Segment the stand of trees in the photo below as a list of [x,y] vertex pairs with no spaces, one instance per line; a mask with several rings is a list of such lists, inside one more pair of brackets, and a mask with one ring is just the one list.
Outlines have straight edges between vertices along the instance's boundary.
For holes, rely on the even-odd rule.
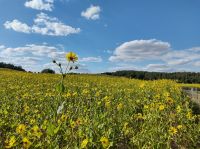
[[108,72],[104,73],[103,74],[115,76],[121,76],[131,78],[133,78],[145,80],[149,80],[166,79],[170,79],[175,80],[180,83],[200,83],[200,73],[190,72],[175,72],[171,73],[163,72],[156,72],[138,71],[129,71],[123,70],[125,71]]
[[8,64],[1,62],[0,63],[0,68],[6,68],[20,71],[26,71],[20,66],[16,66],[12,64]]
[[55,74],[55,71],[51,69],[47,68],[49,69],[44,69],[40,72],[42,73],[46,73]]

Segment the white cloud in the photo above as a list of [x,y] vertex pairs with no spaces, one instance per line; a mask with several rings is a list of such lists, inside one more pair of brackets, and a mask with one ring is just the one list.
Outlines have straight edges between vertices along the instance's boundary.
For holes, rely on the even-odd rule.
[[58,48],[53,46],[49,46],[46,44],[39,45],[33,44],[27,44],[27,45],[19,47],[11,48],[13,47],[5,47],[0,48],[0,57],[2,57],[0,61],[8,63],[12,63],[16,65],[20,65],[21,66],[27,70],[36,71],[40,71],[42,63],[44,63],[47,61],[52,61],[53,57],[52,55],[56,55],[54,54],[58,52],[61,52]]
[[100,57],[84,57],[86,58],[82,58],[78,61],[83,62],[102,62],[102,58]]
[[153,39],[149,39],[151,40],[135,40],[127,42],[124,43],[115,49],[114,54],[108,59],[111,61],[133,61],[145,59],[155,59],[159,57],[168,52],[170,48],[170,44],[168,42],[164,42],[159,40]]
[[17,20],[9,21],[5,22],[4,25],[6,29],[13,29],[14,31],[26,33],[35,33],[44,35],[57,36],[67,36],[71,34],[76,34],[80,32],[80,28],[74,28],[68,25],[66,25],[60,21],[56,18],[54,17],[50,17],[46,14],[45,13],[41,13],[37,15],[38,16],[34,19],[34,23],[33,26],[28,26],[28,25]]
[[145,69],[145,70],[149,71],[164,72],[170,72],[175,71],[171,68],[169,68],[171,67],[165,64],[148,64]]
[[[54,63],[53,65],[52,60],[56,60],[57,62],[62,64],[64,66],[68,65],[65,56],[67,52],[63,50],[63,45],[51,46],[46,43],[42,43],[44,44],[28,44],[24,46],[16,47],[7,47],[3,45],[0,45],[0,62],[12,63],[12,64],[21,66],[28,71],[40,71],[45,68],[51,68],[55,70],[57,72],[59,72],[58,68]],[[77,72],[84,73],[89,73],[89,71],[86,65],[81,62],[78,65],[79,69],[75,71]],[[86,62],[98,62],[102,59],[99,57],[89,57],[83,60]],[[70,65],[77,65],[77,62],[73,64]]]
[[92,5],[84,11],[81,12],[81,16],[84,17],[89,20],[96,20],[100,18],[100,16],[101,8],[98,6],[94,6]]
[[26,1],[24,5],[27,7],[38,10],[41,10],[52,11],[53,7],[53,4],[54,0],[29,0],[31,1]]
[[14,31],[26,33],[30,33],[31,31],[31,27],[30,27],[26,24],[19,21],[15,19],[16,20],[10,21],[6,21],[4,24],[4,25],[6,29],[13,29]]
[[[114,52],[112,56],[108,59],[112,62],[116,62],[115,65],[120,63],[125,65],[122,67],[116,66],[112,68],[122,70],[126,69],[124,68],[136,70],[159,71],[165,71],[169,72],[178,71],[200,71],[200,68],[197,67],[200,65],[200,47],[194,47],[187,49],[177,50],[171,49],[171,47],[169,43],[154,39],[149,39],[151,40],[135,40],[128,42],[126,42],[117,47]],[[135,67],[135,65],[133,65],[137,63],[139,62],[144,66]],[[145,67],[144,64],[148,64]],[[129,63],[128,65],[125,63]]]
[[9,57],[12,56],[21,56],[27,54],[25,55],[30,54],[36,56],[49,56],[49,58],[52,53],[57,51],[57,48],[52,46],[42,45],[30,44],[28,44],[22,47],[10,48],[11,47],[5,48],[4,49],[0,51],[0,55]]

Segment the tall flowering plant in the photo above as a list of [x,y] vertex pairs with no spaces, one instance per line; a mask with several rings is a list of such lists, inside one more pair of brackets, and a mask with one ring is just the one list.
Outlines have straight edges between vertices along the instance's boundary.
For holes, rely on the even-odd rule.
[[74,63],[78,61],[78,57],[76,53],[72,52],[70,52],[66,54],[67,65],[66,66],[62,66],[62,64],[61,63],[57,63],[56,60],[53,60],[53,64],[54,62],[59,68],[59,70],[61,74],[61,79],[59,83],[57,84],[56,88],[57,90],[60,94],[65,91],[65,87],[63,82],[65,77],[67,76],[65,75],[74,69],[78,69],[78,66],[71,66],[70,63]]

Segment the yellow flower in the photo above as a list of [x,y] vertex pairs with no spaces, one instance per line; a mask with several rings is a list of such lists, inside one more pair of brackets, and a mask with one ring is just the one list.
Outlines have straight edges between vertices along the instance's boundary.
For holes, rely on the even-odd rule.
[[181,111],[181,107],[178,105],[176,109],[177,113],[180,113]]
[[63,114],[60,119],[62,120],[60,121],[64,121],[63,122],[67,120],[67,115]]
[[101,137],[100,141],[101,141],[103,148],[107,148],[109,145],[110,144],[108,138],[106,137]]
[[167,96],[166,101],[170,104],[172,104],[174,101],[172,98],[168,97]]
[[105,104],[105,106],[106,108],[110,108],[110,101],[106,101]]
[[70,121],[70,125],[73,129],[74,128],[76,127],[76,123],[74,121]]
[[123,108],[123,104],[121,103],[120,102],[117,106],[117,109],[118,111],[122,109]]
[[69,62],[70,62],[70,61],[74,63],[75,62],[79,59],[78,58],[76,54],[72,52],[70,52],[66,54],[66,57]]
[[30,124],[34,124],[36,120],[34,119],[30,119]]
[[33,125],[32,131],[33,135],[39,138],[41,137],[42,133],[40,130],[40,129],[36,124],[34,127]]
[[150,107],[148,105],[144,105],[144,109],[148,109]]
[[138,114],[134,114],[134,118],[138,119],[136,120],[140,120],[144,119],[144,115],[143,117],[142,113],[136,113]]
[[11,148],[15,146],[16,140],[15,136],[11,136],[10,139],[5,141],[6,146],[4,147],[7,148]]
[[169,133],[172,135],[174,135],[178,132],[176,128],[171,126],[169,130]]
[[89,141],[87,138],[83,140],[81,144],[81,148],[86,148],[87,145]]
[[22,141],[23,143],[23,147],[26,149],[28,149],[31,145],[31,143],[27,137],[24,137]]
[[30,108],[28,108],[30,107],[25,104],[24,107],[24,112],[27,113],[28,113]]
[[19,124],[21,125],[18,125],[17,129],[16,127],[16,132],[19,134],[23,134],[26,128],[27,127],[23,124]]
[[130,130],[128,126],[128,124],[129,123],[125,122],[123,127],[122,130],[123,131],[125,135],[129,134],[130,131],[128,130]]
[[192,115],[191,111],[189,111],[186,116],[188,119],[192,119]]
[[177,127],[178,129],[182,129],[183,126],[182,125],[178,125]]
[[160,111],[164,110],[165,106],[164,108],[164,105],[160,105],[159,108]]
[[81,125],[83,122],[81,118],[77,118],[76,123],[77,125]]

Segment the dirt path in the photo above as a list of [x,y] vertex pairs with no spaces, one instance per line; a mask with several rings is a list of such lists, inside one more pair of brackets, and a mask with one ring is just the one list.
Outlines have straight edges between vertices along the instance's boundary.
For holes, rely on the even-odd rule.
[[189,88],[191,89],[187,88],[188,89],[183,88],[183,91],[187,93],[191,98],[191,100],[200,105],[200,91],[198,89],[194,88]]

